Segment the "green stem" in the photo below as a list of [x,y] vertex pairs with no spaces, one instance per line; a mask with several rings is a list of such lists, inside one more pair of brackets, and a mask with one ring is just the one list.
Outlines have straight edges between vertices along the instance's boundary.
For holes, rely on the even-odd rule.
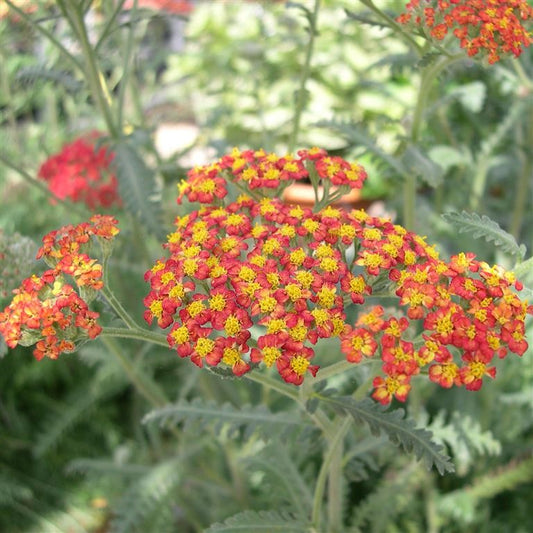
[[[410,130],[409,139],[410,144],[416,145],[418,142],[425,112],[428,98],[434,81],[440,73],[451,64],[456,61],[464,58],[463,53],[447,57],[433,64],[423,71],[420,82],[416,105]],[[416,198],[417,184],[416,176],[413,172],[409,172],[404,183],[403,196],[403,218],[404,226],[412,232],[415,228]]]
[[337,375],[346,373],[346,372],[357,368],[362,365],[370,364],[374,362],[372,359],[367,359],[355,364],[350,362],[346,360],[342,360],[320,369],[316,377],[312,381],[313,384],[315,384],[328,379]]
[[108,335],[102,333],[99,337],[113,355],[114,355],[136,390],[154,407],[161,407],[169,403],[160,391],[156,390],[154,385],[146,381],[146,377],[144,374],[140,375],[135,366],[120,348],[117,342]]
[[111,306],[128,327],[130,329],[136,330],[140,329],[139,326],[122,305],[108,285],[105,285],[101,292]]
[[[6,57],[1,47],[0,48],[0,89],[3,93],[4,101],[8,102],[12,102],[12,94],[9,79],[9,73],[8,73]],[[7,105],[4,109],[4,113],[6,114],[8,123],[10,127],[10,135],[13,137],[14,145],[20,145],[17,122],[13,106]]]
[[326,433],[327,447],[315,486],[312,511],[312,523],[317,531],[322,531],[321,522],[321,512],[327,480],[328,482],[328,513],[329,527],[327,531],[331,533],[339,533],[342,529],[342,493],[341,489],[342,479],[342,444],[345,436],[351,424],[351,418],[345,417],[333,432]]
[[[133,46],[134,30],[135,25],[131,22],[129,26],[128,36],[126,41],[125,50],[122,57],[123,71],[119,85],[117,119],[117,123],[122,130],[123,128],[123,117],[126,89],[131,71]],[[133,19],[137,13],[137,0],[134,0],[133,7],[130,14]]]
[[280,382],[262,373],[253,371],[248,373],[242,376],[249,380],[260,384],[270,389],[275,390],[281,394],[294,400],[299,404],[299,397],[297,392],[294,388],[286,384]]
[[108,337],[114,337],[134,339],[143,341],[169,348],[167,340],[165,336],[161,334],[143,328],[137,327],[126,329],[127,328],[104,327],[99,336],[103,338]]
[[419,56],[422,54],[422,47],[416,42],[412,36],[404,27],[378,8],[371,0],[361,0],[361,2],[377,15],[383,20],[384,20],[389,27],[394,30],[402,37],[415,49]]
[[305,60],[300,81],[300,86],[296,95],[295,106],[295,113],[293,121],[293,128],[288,147],[288,152],[293,152],[296,148],[300,126],[302,113],[307,99],[306,94],[306,86],[310,73],[311,60],[313,52],[315,38],[317,33],[317,22],[320,5],[320,0],[315,0],[313,10],[309,16],[309,40],[306,52]]
[[112,14],[108,19],[104,28],[94,48],[96,54],[109,34],[115,22],[117,17],[122,10],[122,8],[126,0],[120,0],[114,10]]
[[85,61],[86,68],[83,70],[92,94],[104,118],[109,133],[114,139],[118,139],[120,132],[113,120],[111,110],[111,97],[104,76],[98,67],[97,60],[93,49],[89,41],[87,30],[81,10],[74,0],[57,0],[58,4],[64,13],[78,39]]
[[18,7],[10,0],[3,0],[8,4],[9,8],[16,12],[24,21],[47,38],[50,42],[56,46],[63,56],[77,68],[81,72],[83,72],[83,66],[61,43],[51,32],[36,22],[26,13],[22,9]]
[[529,92],[533,91],[533,80],[529,78],[521,63],[519,59],[512,59],[511,62],[516,73],[520,81],[525,87]]
[[527,128],[528,132],[526,139],[524,139],[523,130],[518,128],[517,134],[518,158],[521,164],[521,168],[515,190],[514,205],[510,227],[510,232],[518,242],[520,239],[520,233],[525,213],[526,201],[530,196],[528,192],[533,174],[533,159],[525,154],[525,147],[533,146],[533,128],[531,124],[533,120],[533,113],[530,113],[530,119],[525,127]]

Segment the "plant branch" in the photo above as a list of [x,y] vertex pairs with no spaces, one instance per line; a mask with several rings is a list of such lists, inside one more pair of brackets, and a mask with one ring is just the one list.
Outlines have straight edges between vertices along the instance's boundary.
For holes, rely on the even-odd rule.
[[117,342],[108,336],[100,334],[102,341],[117,360],[135,388],[153,407],[161,407],[167,404],[168,402],[164,395],[158,390],[156,390],[153,384],[146,381],[146,376],[139,374],[135,366],[123,352]]
[[[420,85],[409,136],[410,143],[416,145],[418,142],[428,98],[434,81],[441,72],[451,64],[456,61],[464,58],[463,53],[455,55],[449,56],[431,65],[423,71],[420,81]],[[403,190],[403,215],[405,228],[411,231],[415,229],[416,194],[417,190],[417,177],[412,171],[407,174]]]
[[73,31],[77,37],[85,60],[86,67],[83,71],[93,96],[104,118],[110,136],[114,139],[118,139],[120,134],[119,130],[114,123],[111,111],[111,99],[108,87],[102,72],[99,70],[95,53],[90,43],[82,12],[74,0],[57,0],[58,4],[64,12],[66,17],[70,24]]
[[137,327],[128,329],[126,328],[104,327],[99,337],[114,337],[134,339],[152,343],[169,349],[169,346],[166,338],[164,335],[142,328]]
[[422,55],[422,48],[414,39],[405,29],[404,27],[377,7],[372,0],[360,0],[360,1],[383,20],[389,27],[395,31],[411,45],[415,49],[419,56]]
[[293,128],[288,147],[288,152],[293,152],[296,148],[300,126],[302,113],[307,99],[306,94],[306,86],[310,73],[311,60],[313,55],[314,43],[317,32],[317,22],[320,5],[320,0],[315,0],[313,10],[309,15],[309,40],[306,52],[305,60],[300,81],[300,86],[296,94],[295,107],[295,113],[293,121]]
[[[329,487],[331,488],[328,500],[328,511],[329,527],[328,532],[335,533],[339,533],[342,521],[341,512],[341,495],[337,490],[342,473],[342,446],[343,440],[351,424],[351,419],[345,416],[332,434],[326,435],[327,443],[327,450],[324,456],[315,487],[311,520],[313,525],[317,531],[321,531],[321,510],[323,502],[326,485],[329,477]],[[341,462],[336,462],[337,456],[340,456]],[[336,512],[338,516],[331,516]]]

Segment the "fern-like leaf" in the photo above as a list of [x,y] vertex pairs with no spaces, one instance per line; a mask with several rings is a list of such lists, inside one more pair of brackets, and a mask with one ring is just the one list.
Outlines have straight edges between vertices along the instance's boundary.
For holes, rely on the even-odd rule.
[[115,507],[110,533],[125,533],[140,532],[148,530],[144,524],[145,520],[161,505],[171,491],[176,488],[181,479],[181,466],[183,462],[182,458],[175,458],[158,464],[145,475],[132,484]]
[[451,451],[456,462],[459,470],[466,470],[475,460],[478,456],[485,455],[499,455],[501,451],[501,445],[499,441],[494,438],[493,434],[489,431],[483,431],[478,421],[474,420],[469,415],[454,413],[449,423],[444,423],[445,412],[440,411],[430,425],[429,428],[433,434],[433,438],[437,443],[442,444],[446,443]]
[[477,479],[469,486],[447,493],[437,503],[437,507],[441,515],[450,517],[456,522],[472,523],[477,515],[476,507],[480,500],[492,498],[505,491],[511,490],[522,484],[533,481],[533,456],[527,459],[513,462],[503,468],[493,471],[482,477]]
[[392,471],[385,481],[380,482],[364,500],[352,510],[349,533],[380,533],[384,531],[395,531],[392,527],[402,509],[413,504],[412,495],[424,480],[423,471],[411,466],[394,473]]
[[94,408],[98,403],[107,399],[113,396],[126,386],[127,382],[122,376],[106,376],[104,372],[98,372],[91,385],[88,389],[84,389],[82,393],[77,392],[69,398],[68,402],[57,415],[50,419],[46,425],[45,429],[37,438],[33,451],[36,457],[41,457],[54,447],[73,426],[82,421],[89,411]]
[[351,396],[333,398],[322,397],[324,401],[337,409],[345,412],[352,416],[356,422],[365,422],[374,436],[384,433],[394,445],[402,447],[405,451],[414,453],[417,459],[423,460],[428,468],[435,466],[440,474],[454,471],[454,465],[450,462],[449,457],[442,453],[442,447],[431,440],[432,435],[430,431],[420,428],[416,428],[413,420],[404,418],[404,409],[396,409],[388,412],[382,405],[378,404],[367,398],[356,402]]
[[126,209],[152,234],[163,240],[166,234],[162,222],[161,194],[153,172],[149,169],[131,141],[124,139],[113,144],[112,149],[115,154],[115,162],[120,195],[124,202]]
[[25,85],[34,84],[39,81],[53,82],[57,85],[62,85],[69,93],[76,93],[82,88],[83,84],[78,80],[73,77],[68,72],[43,66],[27,66],[21,68],[17,71],[15,79],[19,82],[25,84]]
[[291,502],[291,506],[297,513],[298,517],[305,517],[310,515],[312,503],[312,495],[309,489],[309,483],[304,480],[295,463],[294,459],[290,456],[286,447],[277,441],[276,443],[268,445],[258,453],[255,453],[246,460],[246,464],[250,465],[252,469],[259,470],[265,473],[265,477],[261,483],[275,487],[274,491],[266,489],[275,494],[276,498],[284,499],[285,503]]
[[525,257],[526,249],[524,245],[518,245],[514,237],[503,229],[494,221],[485,215],[480,216],[475,213],[469,213],[463,210],[461,213],[451,212],[443,214],[442,217],[453,225],[458,228],[459,233],[472,233],[472,236],[477,239],[482,237],[504,251],[521,258]]
[[0,507],[7,506],[12,503],[18,501],[30,500],[32,498],[33,494],[32,490],[18,481],[3,473],[0,476]]
[[211,426],[218,435],[224,428],[231,435],[242,429],[244,430],[244,438],[249,438],[256,430],[265,438],[269,438],[292,426],[301,426],[305,424],[289,414],[271,412],[263,405],[254,406],[246,405],[238,408],[228,403],[221,405],[198,398],[190,402],[183,401],[176,404],[167,406],[152,411],[143,418],[143,423],[157,421],[161,426],[166,425],[174,426],[182,421],[186,424],[198,423],[204,426]]
[[444,174],[442,167],[433,161],[417,147],[413,145],[408,145],[403,155],[402,160],[403,164],[408,171],[421,179],[434,188],[440,185],[442,182]]
[[277,532],[284,533],[309,533],[309,525],[302,521],[294,518],[290,512],[286,511],[245,511],[227,519],[222,523],[212,524],[204,533],[273,533]]

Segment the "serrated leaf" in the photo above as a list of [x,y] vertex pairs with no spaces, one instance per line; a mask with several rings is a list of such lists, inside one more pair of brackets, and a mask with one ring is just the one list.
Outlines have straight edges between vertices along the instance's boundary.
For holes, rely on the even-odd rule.
[[439,52],[429,52],[425,54],[424,54],[417,63],[417,67],[419,68],[423,68],[427,67],[435,62],[437,58],[439,58],[442,54]]
[[165,461],[152,468],[148,473],[133,483],[122,497],[117,505],[113,510],[113,517],[110,528],[110,533],[127,533],[140,530],[139,528],[145,520],[161,503],[178,484],[181,479],[181,469],[184,463],[183,458]]
[[397,409],[387,412],[385,407],[366,398],[361,401],[356,401],[350,396],[333,398],[321,398],[326,402],[347,413],[353,417],[356,422],[365,422],[369,427],[372,434],[376,436],[384,433],[394,445],[402,447],[405,451],[414,453],[417,459],[423,460],[428,468],[435,466],[441,475],[447,472],[454,472],[454,465],[450,462],[449,457],[442,453],[443,447],[431,441],[432,433],[426,429],[416,428],[413,420],[404,418],[404,409]]
[[151,411],[143,418],[142,423],[158,422],[161,426],[166,425],[175,425],[181,422],[188,424],[198,423],[204,426],[211,426],[218,435],[224,428],[231,434],[243,429],[245,438],[249,438],[256,430],[265,438],[269,438],[274,434],[291,426],[301,426],[306,424],[285,413],[271,413],[266,406],[262,405],[255,406],[247,405],[236,407],[228,403],[221,405],[198,398],[189,403],[185,401]]
[[522,258],[525,256],[526,250],[524,245],[518,245],[514,237],[503,229],[494,221],[485,215],[480,216],[475,213],[468,213],[462,210],[462,213],[452,212],[443,214],[442,218],[449,222],[458,228],[459,233],[471,233],[475,239],[482,237],[496,246],[500,248],[504,251]]
[[424,154],[416,147],[412,145],[409,145],[403,154],[402,161],[407,171],[420,178],[433,188],[439,186],[442,182],[444,171],[442,167],[433,161]]
[[[259,453],[255,452],[248,457],[245,462],[246,466],[264,473],[262,484],[275,488],[275,496],[282,505],[290,505],[290,507],[298,517],[303,519],[311,514],[313,497],[307,480],[303,478],[296,462],[285,445],[277,440],[266,446]],[[269,500],[273,503],[277,500]]]
[[464,414],[453,413],[450,423],[445,422],[445,415],[442,410],[436,416],[429,427],[433,434],[435,441],[443,444],[446,443],[451,451],[459,469],[464,471],[473,464],[478,457],[484,455],[499,455],[501,451],[501,444],[493,435],[490,431],[484,431],[480,426],[479,422]]
[[300,520],[296,520],[289,511],[244,511],[225,520],[224,522],[211,525],[204,533],[273,533],[277,532],[284,533],[309,533],[309,526]]
[[153,173],[146,165],[131,141],[124,139],[113,144],[112,149],[116,155],[114,161],[117,170],[116,174],[119,184],[119,191],[127,210],[145,227],[148,232],[157,236],[160,240],[164,240],[166,232],[162,224],[162,218],[161,195]]
[[68,92],[73,93],[77,92],[82,88],[83,84],[68,73],[68,72],[43,66],[27,66],[19,69],[16,74],[15,79],[24,84],[33,84],[38,81],[45,81],[52,82],[58,85],[62,85]]
[[512,269],[516,276],[521,282],[530,287],[533,288],[533,257],[532,257],[518,264]]

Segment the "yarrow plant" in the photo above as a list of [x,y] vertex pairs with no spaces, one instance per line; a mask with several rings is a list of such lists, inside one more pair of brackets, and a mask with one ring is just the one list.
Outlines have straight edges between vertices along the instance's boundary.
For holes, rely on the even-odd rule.
[[[169,331],[167,341],[180,357],[188,357],[197,365],[228,366],[238,377],[260,364],[276,367],[283,380],[300,386],[306,373],[316,375],[319,367],[312,363],[315,353],[313,347],[322,338],[338,337],[342,353],[350,363],[358,363],[379,353],[385,377],[375,377],[373,398],[386,405],[394,397],[405,402],[412,377],[427,369],[429,379],[446,388],[463,385],[469,390],[479,390],[484,376],[495,377],[494,357],[503,359],[509,351],[522,355],[526,349],[524,322],[528,306],[512,291],[522,289],[512,274],[476,260],[473,254],[460,254],[445,262],[423,238],[386,219],[373,217],[361,210],[346,211],[329,205],[344,189],[361,187],[367,174],[362,167],[316,149],[298,151],[298,157],[269,154],[262,151],[234,151],[211,165],[194,168],[181,188],[180,202],[183,196],[203,204],[201,208],[177,219],[165,246],[171,257],[157,262],[144,276],[153,288],[145,299],[145,319]],[[326,191],[313,210],[284,204],[278,197],[290,183],[307,178]],[[363,305],[367,296],[385,296],[395,294],[404,313],[393,317],[380,306],[361,312],[356,324],[346,322],[346,307],[352,304]],[[231,183],[242,193],[233,201],[228,190]]]
[[83,203],[92,211],[102,208],[108,208],[122,205],[118,191],[118,182],[113,167],[113,161],[114,155],[104,146],[99,147],[95,145],[97,134],[93,134],[86,138],[80,138],[64,146],[60,152],[47,159],[41,166],[38,173],[39,177],[47,182],[50,191],[58,198]]
[[15,295],[11,303],[0,315],[0,331],[9,347],[14,348],[19,344],[25,346],[35,345],[34,356],[39,360],[45,357],[56,359],[61,353],[74,351],[80,341],[97,337],[102,329],[97,321],[99,313],[91,310],[89,306],[103,287],[102,265],[89,255],[93,238],[100,243],[104,257],[109,254],[112,239],[118,234],[117,222],[112,216],[94,215],[89,222],[61,228],[46,235],[43,239],[43,245],[37,253],[37,259],[43,258],[50,267],[40,275],[33,275],[23,281],[20,287],[14,291]]
[[[69,407],[52,422],[38,423],[40,433],[14,434],[4,453],[42,458],[76,421],[86,422],[90,457],[70,464],[71,469],[118,475],[117,483],[90,486],[106,526],[113,533],[176,531],[292,531],[301,533],[402,530],[445,531],[459,508],[469,529],[477,515],[478,500],[532,479],[528,446],[531,430],[528,390],[532,376],[520,371],[531,355],[526,333],[531,332],[531,259],[526,259],[526,202],[530,188],[533,84],[528,73],[533,9],[525,0],[412,0],[394,17],[370,0],[360,0],[367,10],[353,12],[332,1],[287,2],[288,12],[269,13],[278,2],[200,2],[152,0],[21,2],[6,0],[0,10],[0,29],[27,25],[58,54],[51,72],[36,63],[16,74],[17,82],[33,83],[40,77],[57,86],[44,100],[72,119],[71,125],[94,120],[95,133],[73,139],[31,171],[28,154],[0,148],[13,196],[22,181],[52,198],[54,220],[68,213],[43,239],[36,254],[27,240],[0,232],[0,297],[7,306],[0,314],[0,364],[22,364],[5,347],[42,361],[30,368],[50,378],[60,366],[68,377],[35,396],[47,411],[63,400]],[[192,113],[205,127],[193,145],[164,158],[157,122],[160,98],[174,78],[180,81],[170,116]],[[9,72],[0,40],[0,84],[7,103],[0,106],[1,120],[22,138],[24,121],[10,105]],[[181,46],[187,17],[198,17],[187,28],[199,35],[200,51],[183,49],[184,61],[167,57],[161,42],[168,38]],[[450,206],[474,210],[441,215],[448,223],[494,243],[494,249],[467,248],[437,216]],[[365,196],[367,182],[385,192],[383,206],[369,210],[348,206],[346,196]],[[7,504],[33,518],[32,497],[15,482]],[[459,470],[453,484],[439,483],[415,461],[386,449],[392,442],[441,475]],[[23,414],[2,391],[0,424],[14,427]],[[258,21],[244,30],[223,11],[248,7]],[[297,203],[287,193],[306,183],[313,189],[314,204]],[[392,48],[362,39],[357,24],[394,40]],[[243,79],[243,93],[217,100],[235,74]],[[198,86],[201,113],[196,114],[194,90],[181,100],[202,61]],[[366,112],[368,92],[379,101],[394,94],[395,104]],[[490,473],[493,458],[503,448],[514,464]],[[368,51],[372,68],[353,66],[345,55]],[[277,112],[296,71],[300,77],[292,102]],[[324,101],[344,118],[315,122]],[[302,67],[297,69],[290,45],[298,46],[307,41]],[[492,171],[502,182],[513,177],[513,187],[488,189]],[[336,73],[333,51],[319,41],[329,37],[344,67]],[[510,232],[477,210],[486,199],[486,214],[497,213]],[[502,196],[513,193],[514,207],[493,208]],[[68,138],[48,139],[41,127],[38,148]],[[329,28],[318,23],[322,7],[329,8]],[[127,409],[145,426],[132,432]],[[471,79],[484,67],[491,84]],[[277,96],[277,75],[291,72]],[[375,67],[390,63],[394,70],[389,78]],[[242,108],[236,118],[224,112],[237,102]],[[101,439],[101,428],[113,426],[113,434]],[[297,36],[301,14],[308,31]],[[508,114],[494,120],[513,96]],[[211,58],[222,49],[228,55],[222,62]],[[488,426],[498,419],[497,437]],[[284,44],[279,57],[274,37]],[[148,86],[150,104],[141,99]],[[226,60],[237,49],[238,61]]]
[[398,17],[398,22],[409,26],[413,29],[421,32],[436,43],[440,43],[450,37],[448,41],[454,38],[459,41],[460,47],[465,50],[468,56],[477,56],[487,59],[489,65],[509,56],[519,57],[525,47],[529,46],[533,40],[532,34],[524,27],[525,23],[533,18],[533,7],[524,0],[476,0],[472,1],[462,0],[412,0],[406,4],[406,12]]

